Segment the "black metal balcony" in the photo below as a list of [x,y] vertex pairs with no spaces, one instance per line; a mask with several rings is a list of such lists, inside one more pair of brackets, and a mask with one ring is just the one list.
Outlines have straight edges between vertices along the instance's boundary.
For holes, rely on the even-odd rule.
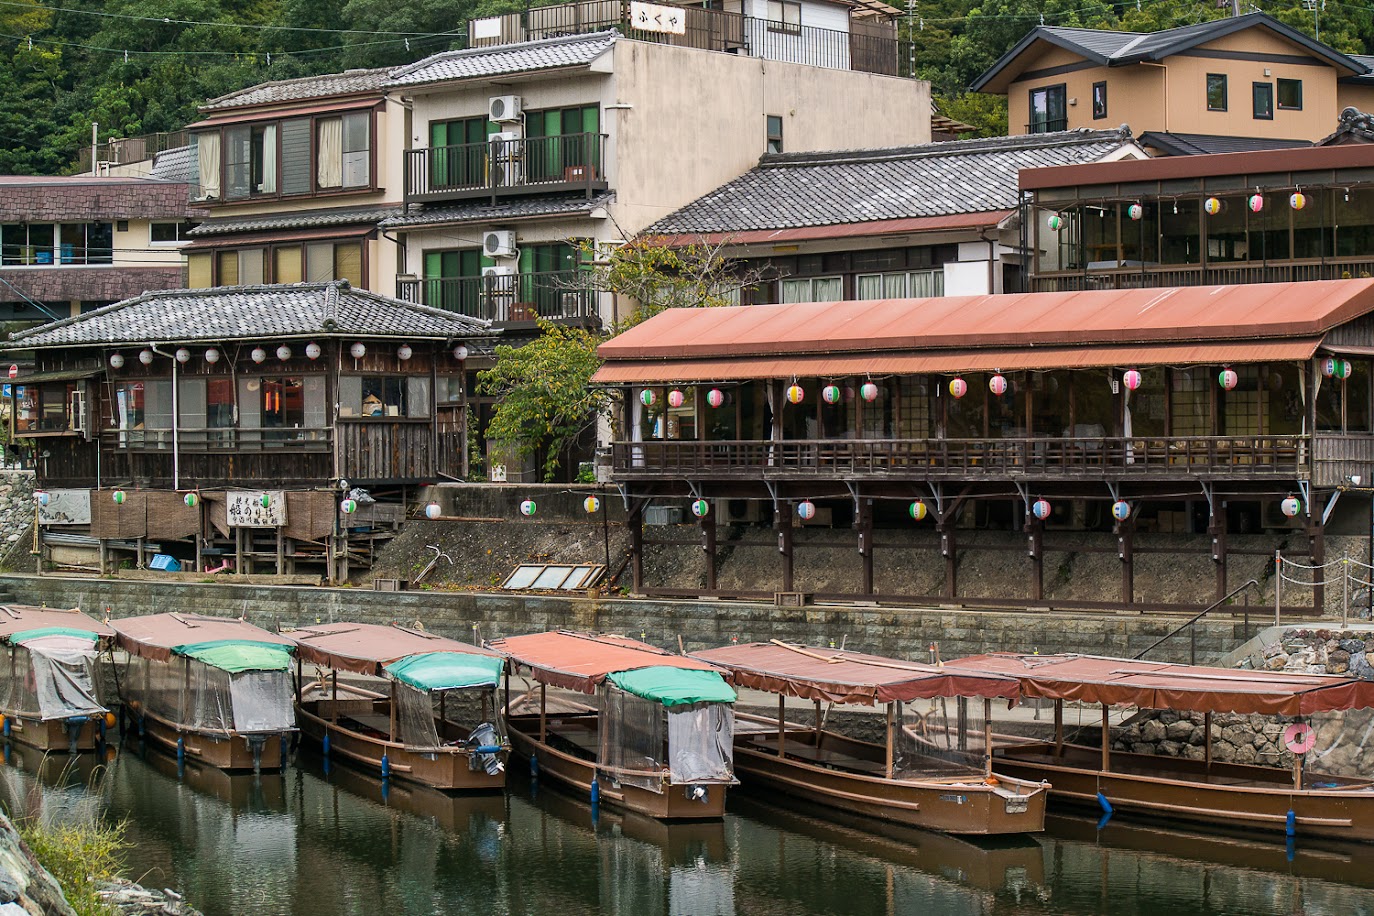
[[599,321],[596,291],[589,286],[584,271],[564,271],[471,277],[397,280],[397,297],[406,300],[501,324],[532,324],[539,319],[595,324]]
[[605,134],[581,133],[549,137],[501,138],[497,134],[485,142],[408,150],[405,154],[405,177],[404,198],[405,204],[480,198],[489,198],[494,202],[498,197],[533,193],[584,192],[588,197],[609,187],[604,172]]

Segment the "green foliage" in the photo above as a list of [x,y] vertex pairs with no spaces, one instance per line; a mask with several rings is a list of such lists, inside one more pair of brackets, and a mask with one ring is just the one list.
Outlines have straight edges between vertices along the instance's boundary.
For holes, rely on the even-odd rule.
[[103,822],[63,825],[45,825],[35,819],[18,823],[19,833],[36,858],[56,879],[68,902],[79,916],[109,916],[117,911],[103,901],[98,892],[100,882],[117,877],[122,868],[123,854],[127,846],[124,824],[110,825]]
[[1004,96],[968,92],[957,96],[936,99],[936,104],[941,114],[974,127],[975,131],[969,137],[988,137],[1003,136],[1007,134],[1007,100]]

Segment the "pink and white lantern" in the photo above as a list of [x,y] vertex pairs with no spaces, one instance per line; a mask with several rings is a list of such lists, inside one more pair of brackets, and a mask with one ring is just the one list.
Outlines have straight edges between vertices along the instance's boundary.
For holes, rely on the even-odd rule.
[[1038,519],[1043,521],[1049,517],[1052,511],[1051,503],[1044,499],[1038,499],[1032,504],[1031,509],[1032,514]]
[[873,403],[879,397],[879,386],[871,382],[865,382],[860,389],[860,395],[865,402]]
[[117,352],[110,356],[109,362],[111,366],[116,369],[122,368],[125,363],[125,359],[123,355]]
[[1238,374],[1233,370],[1229,368],[1225,368],[1218,374],[1218,384],[1225,390],[1229,391],[1235,389],[1238,384]]
[[839,402],[843,396],[841,390],[838,386],[832,385],[826,385],[822,391],[822,397],[825,403],[833,405]]
[[152,350],[148,349],[144,349],[139,354],[139,361],[144,365],[150,365],[154,359],[154,354]]
[[951,395],[956,399],[960,399],[967,393],[968,387],[966,381],[961,378],[956,378],[950,381],[948,389]]
[[251,358],[254,363],[260,364],[266,360],[267,356],[265,349],[258,347],[251,350]]
[[213,365],[219,361],[221,357],[220,351],[216,348],[211,347],[205,351],[204,358],[207,363]]
[[809,500],[804,500],[797,505],[797,515],[803,520],[809,520],[815,517],[816,511],[816,507],[814,503]]
[[1250,196],[1247,200],[1247,204],[1250,210],[1257,213],[1262,211],[1264,206],[1264,198],[1262,194],[1257,193]]
[[280,345],[276,351],[276,355],[279,360],[284,362],[290,360],[292,356],[292,352],[289,346],[285,345]]
[[1007,378],[999,373],[993,375],[989,380],[989,389],[993,395],[1001,396],[1006,393],[1008,386]]
[[726,399],[723,391],[713,388],[708,391],[707,396],[707,402],[710,407],[715,408],[719,408],[724,404]]
[[1297,497],[1290,495],[1280,502],[1280,507],[1282,512],[1286,517],[1291,518],[1296,517],[1300,512],[1302,508],[1302,503]]
[[307,358],[313,361],[319,358],[322,352],[321,348],[316,342],[311,342],[306,345],[305,351]]
[[667,397],[669,406],[673,408],[681,408],[685,402],[685,395],[683,391],[676,389],[670,390]]
[[1143,380],[1142,375],[1138,370],[1132,369],[1126,371],[1123,375],[1123,383],[1126,389],[1132,391],[1139,389]]
[[805,394],[804,390],[800,385],[792,384],[786,390],[786,397],[789,403],[795,405],[800,403],[804,400]]

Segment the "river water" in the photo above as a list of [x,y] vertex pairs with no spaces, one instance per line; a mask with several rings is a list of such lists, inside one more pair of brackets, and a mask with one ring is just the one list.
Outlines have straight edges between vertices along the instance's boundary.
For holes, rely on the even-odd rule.
[[1374,846],[1285,847],[1282,839],[1213,837],[1164,831],[1129,823],[1054,817],[1045,835],[1007,842],[977,843],[866,821],[846,822],[736,791],[722,823],[668,825],[603,809],[597,817],[587,804],[514,772],[506,795],[453,796],[378,779],[301,754],[283,774],[233,777],[188,765],[179,775],[175,760],[130,742],[102,763],[87,754],[76,767],[14,744],[0,769],[0,799],[11,816],[60,821],[104,816],[127,823],[129,871],[147,886],[176,888],[207,915],[498,914],[657,916],[848,914],[1220,914],[1374,914]]

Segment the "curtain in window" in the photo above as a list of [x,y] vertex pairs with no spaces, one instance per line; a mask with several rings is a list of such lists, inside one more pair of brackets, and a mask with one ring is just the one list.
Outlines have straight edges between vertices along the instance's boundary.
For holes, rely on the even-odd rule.
[[334,246],[334,279],[349,279],[354,286],[363,287],[362,252],[362,247],[360,243],[341,243]]
[[370,127],[372,116],[370,112],[360,112],[345,115],[342,121],[342,183],[346,188],[365,187],[370,183]]
[[343,121],[339,117],[318,121],[317,176],[317,185],[321,188],[341,188],[343,183],[342,165],[343,151]]
[[787,304],[811,301],[811,281],[806,279],[799,280],[795,279],[782,280],[782,303]]
[[195,135],[200,191],[200,199],[217,199],[220,195],[220,139],[218,133],[203,133]]
[[827,278],[816,278],[813,282],[811,301],[820,302],[834,302],[843,300],[841,277],[831,277]]
[[856,299],[861,300],[874,300],[883,298],[883,275],[864,275],[858,277],[856,283]]
[[265,194],[275,194],[277,190],[278,176],[277,137],[277,126],[274,124],[264,127],[262,141],[262,179],[259,191]]

